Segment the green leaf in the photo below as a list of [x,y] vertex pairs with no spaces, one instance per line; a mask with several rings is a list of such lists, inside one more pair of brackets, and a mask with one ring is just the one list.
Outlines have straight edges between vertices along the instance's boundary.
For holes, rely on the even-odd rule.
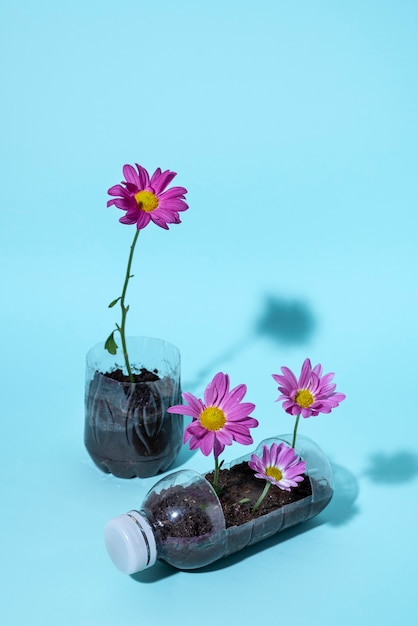
[[108,308],[111,308],[116,305],[121,298],[121,296],[117,298],[111,302],[108,306]]
[[110,354],[115,355],[117,352],[118,346],[114,338],[114,330],[109,336],[106,341],[105,344],[105,348]]

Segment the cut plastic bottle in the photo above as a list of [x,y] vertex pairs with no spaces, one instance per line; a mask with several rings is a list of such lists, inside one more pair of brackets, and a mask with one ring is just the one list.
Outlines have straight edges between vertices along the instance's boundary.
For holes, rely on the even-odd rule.
[[[227,525],[221,503],[211,483],[202,475],[192,470],[182,470],[168,475],[155,484],[148,493],[139,509],[129,511],[110,520],[105,527],[105,544],[110,557],[116,567],[123,573],[132,574],[150,567],[159,559],[179,569],[189,570],[203,567],[267,538],[283,530],[312,518],[321,512],[331,500],[333,494],[332,473],[329,462],[319,447],[307,437],[299,435],[296,444],[296,452],[306,463],[306,475],[310,484],[309,495],[238,525]],[[233,461],[226,470],[248,460],[254,452],[260,457],[263,445],[285,442],[290,446],[291,434],[264,440],[253,452]],[[260,480],[260,493],[264,482]]]

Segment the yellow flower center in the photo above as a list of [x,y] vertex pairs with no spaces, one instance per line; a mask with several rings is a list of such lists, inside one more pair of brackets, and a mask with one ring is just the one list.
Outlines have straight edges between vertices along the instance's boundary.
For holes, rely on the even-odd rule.
[[303,389],[298,391],[295,397],[295,401],[300,407],[305,408],[309,407],[314,401],[314,397],[310,391],[306,389]]
[[136,193],[134,197],[138,205],[138,208],[146,212],[150,212],[157,208],[158,204],[158,199],[152,192],[143,190]]
[[269,476],[273,478],[277,481],[279,481],[283,478],[283,474],[280,469],[275,466],[270,466],[265,469],[265,472],[266,476]]
[[226,421],[226,417],[224,411],[223,411],[217,407],[210,406],[205,408],[200,415],[200,422],[202,426],[208,430],[215,431],[219,430],[225,425]]

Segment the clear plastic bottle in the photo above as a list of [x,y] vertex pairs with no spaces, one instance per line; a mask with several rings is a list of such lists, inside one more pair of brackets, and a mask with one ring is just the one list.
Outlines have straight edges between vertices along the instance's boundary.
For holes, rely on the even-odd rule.
[[[168,475],[154,485],[145,498],[139,510],[132,510],[110,520],[105,527],[105,545],[114,564],[123,573],[132,574],[152,566],[158,558],[180,569],[193,569],[202,567],[260,541],[276,533],[313,517],[322,511],[333,497],[332,474],[328,460],[318,446],[306,437],[299,435],[296,444],[296,451],[306,463],[306,473],[310,487],[308,495],[284,505],[277,509],[238,525],[227,524],[220,501],[210,482],[203,475],[191,470],[182,470]],[[252,453],[261,456],[262,446],[283,441],[290,445],[291,434],[265,440],[251,453],[234,461],[225,470],[249,460]],[[263,488],[263,481],[256,478],[260,484],[260,494]]]

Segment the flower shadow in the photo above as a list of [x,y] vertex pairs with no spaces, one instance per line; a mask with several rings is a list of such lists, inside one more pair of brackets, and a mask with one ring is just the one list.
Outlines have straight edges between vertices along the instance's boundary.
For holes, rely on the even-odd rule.
[[308,306],[301,301],[266,294],[263,298],[260,313],[250,326],[246,336],[239,339],[224,350],[211,361],[204,365],[196,374],[195,378],[184,383],[183,388],[195,393],[215,370],[220,368],[225,370],[226,364],[248,348],[258,337],[262,337],[285,346],[300,345],[308,342],[316,326],[314,317]]
[[254,328],[256,333],[266,337],[282,344],[291,345],[299,345],[308,342],[316,325],[313,315],[309,308],[302,301],[296,300],[287,300],[283,298],[266,295],[264,300],[262,313],[256,321]]
[[369,460],[369,466],[365,473],[372,481],[378,484],[393,485],[406,483],[415,479],[418,474],[418,454],[405,450],[401,450],[391,454],[383,452],[379,452],[372,455]]

